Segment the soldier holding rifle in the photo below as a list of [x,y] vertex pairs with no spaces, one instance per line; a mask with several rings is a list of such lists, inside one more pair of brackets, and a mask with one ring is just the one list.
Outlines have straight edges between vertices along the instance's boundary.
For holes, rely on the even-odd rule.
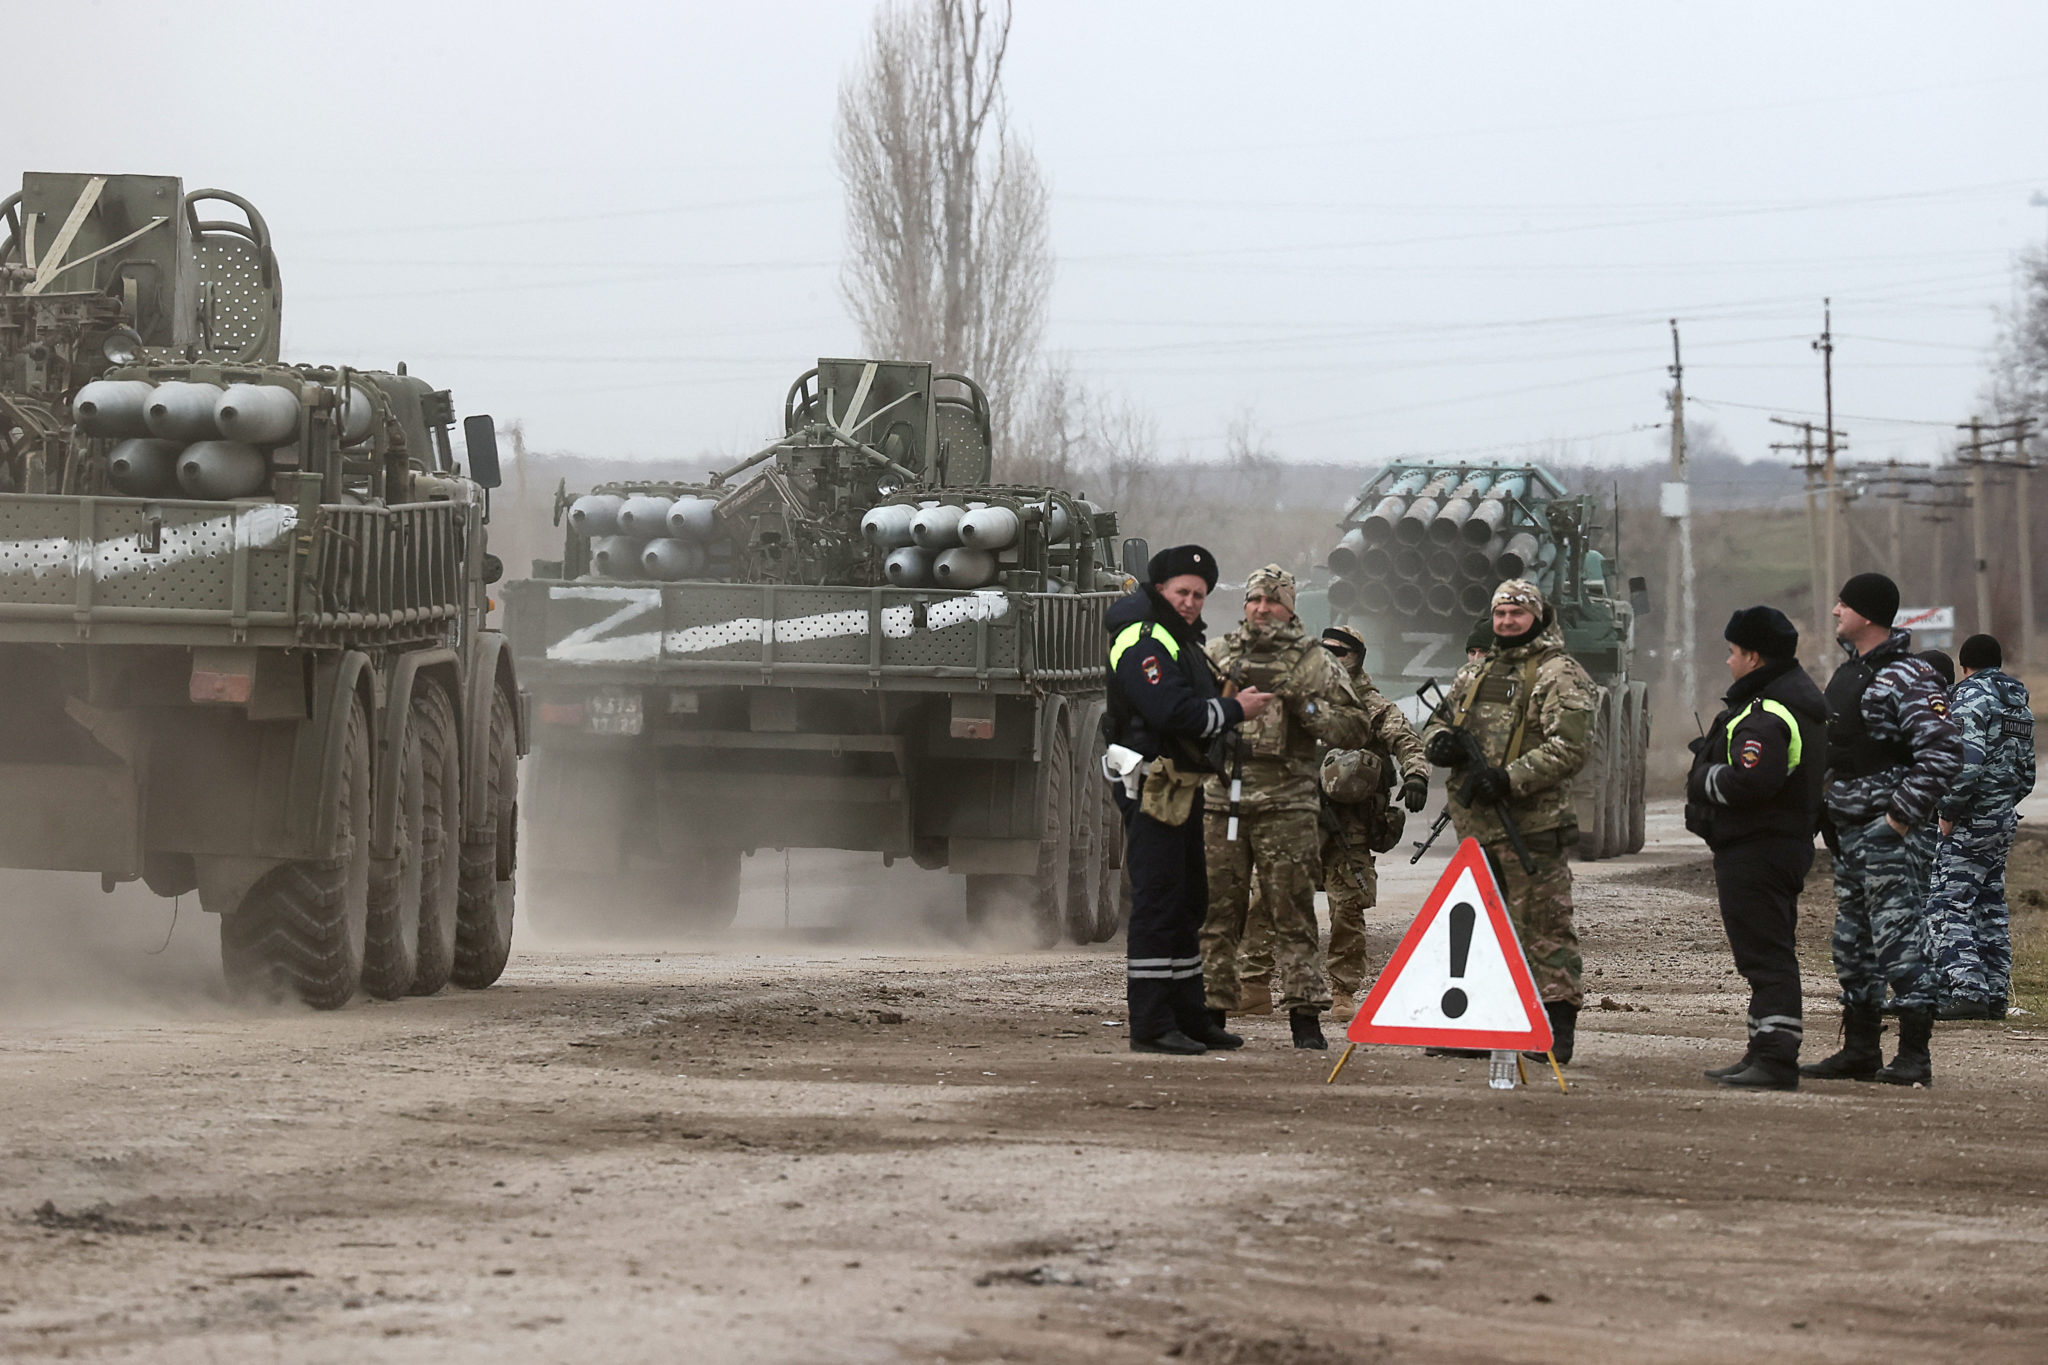
[[1572,919],[1571,878],[1567,857],[1578,837],[1570,784],[1588,759],[1597,692],[1589,675],[1568,653],[1552,612],[1535,583],[1517,579],[1502,583],[1492,596],[1493,643],[1482,659],[1465,664],[1422,736],[1430,761],[1453,769],[1448,811],[1460,837],[1474,837],[1485,849],[1549,1016],[1558,1063],[1571,1060],[1580,1005],[1582,960]]

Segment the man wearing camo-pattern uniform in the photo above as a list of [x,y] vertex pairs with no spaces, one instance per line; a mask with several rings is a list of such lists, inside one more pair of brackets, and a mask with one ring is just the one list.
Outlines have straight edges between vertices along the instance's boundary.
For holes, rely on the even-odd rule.
[[[1461,666],[1449,692],[1447,711],[1433,716],[1422,737],[1430,761],[1451,768],[1449,809],[1458,835],[1477,839],[1487,854],[1549,1016],[1557,1061],[1569,1062],[1574,1049],[1583,964],[1573,922],[1572,881],[1567,857],[1578,836],[1570,784],[1587,761],[1598,690],[1588,674],[1566,650],[1561,631],[1538,586],[1526,580],[1508,580],[1493,594],[1493,643],[1483,658]],[[1462,727],[1476,737],[1485,756],[1468,806],[1457,799],[1468,776],[1453,730]],[[1532,855],[1535,871],[1525,871],[1508,841],[1496,808],[1503,803]]]
[[1938,807],[1941,837],[1937,847],[1928,912],[1940,999],[1938,1019],[1993,1019],[2005,1016],[2011,964],[2008,907],[2005,898],[2005,870],[2017,823],[2016,804],[2032,790],[2036,777],[2033,719],[2026,685],[2002,670],[2002,647],[1994,637],[1979,633],[1964,642],[1958,655],[1964,677],[1950,692],[1950,713],[1962,737],[1963,767]]
[[[1843,1047],[1833,1055],[1799,1069],[1805,1078],[1877,1080],[1900,1085],[1932,1085],[1930,1042],[1936,998],[1927,931],[1928,870],[1933,850],[1935,805],[1962,767],[1962,745],[1934,668],[1911,653],[1909,633],[1892,628],[1899,602],[1898,586],[1883,574],[1863,573],[1845,582],[1833,611],[1838,639],[1851,651],[1826,688],[1829,772],[1824,793],[1824,835],[1833,851],[1836,906],[1832,953],[1843,1009]],[[1899,1047],[1892,1064],[1883,1065],[1881,1013],[1889,986],[1899,1017]]]
[[[1241,626],[1209,645],[1209,652],[1228,688],[1253,687],[1280,701],[1238,730],[1228,772],[1210,777],[1203,797],[1210,903],[1200,937],[1207,1004],[1211,1010],[1237,1009],[1240,999],[1238,961],[1254,877],[1272,934],[1283,1007],[1288,1011],[1295,1047],[1325,1048],[1319,1017],[1330,1004],[1319,947],[1313,895],[1320,871],[1317,778],[1318,744],[1356,748],[1368,739],[1364,714],[1342,669],[1316,639],[1306,636],[1293,612],[1296,590],[1293,574],[1270,564],[1247,578]],[[1240,798],[1233,803],[1230,786],[1241,769]],[[1237,820],[1236,838],[1230,838],[1233,814]]]

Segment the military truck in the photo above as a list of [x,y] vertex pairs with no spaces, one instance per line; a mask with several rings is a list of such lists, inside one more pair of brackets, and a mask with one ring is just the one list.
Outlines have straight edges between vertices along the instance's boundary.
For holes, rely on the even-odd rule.
[[1647,685],[1633,671],[1634,621],[1649,605],[1644,579],[1621,580],[1618,516],[1603,525],[1595,498],[1571,493],[1543,467],[1404,461],[1387,464],[1357,491],[1338,524],[1339,540],[1328,556],[1327,610],[1331,619],[1359,628],[1368,643],[1366,667],[1388,695],[1410,697],[1427,678],[1446,683],[1465,658],[1464,645],[1475,624],[1489,614],[1492,590],[1503,580],[1524,577],[1536,581],[1555,608],[1568,647],[1600,689],[1591,757],[1575,788],[1580,831],[1578,857],[1598,859],[1641,850],[1645,837],[1645,772],[1650,726]]
[[453,456],[451,396],[406,373],[280,363],[281,281],[269,229],[251,203],[222,189],[186,191],[174,176],[31,173],[0,205],[0,866],[98,872],[104,888],[139,879],[163,897],[191,894],[220,920],[222,967],[235,988],[337,1008],[361,990],[385,998],[495,982],[509,955],[514,887],[517,767],[526,728],[511,656],[486,619],[488,489],[499,481],[492,419],[465,420],[466,474]]
[[974,380],[918,362],[822,359],[787,391],[779,440],[706,480],[610,483],[575,496],[558,488],[554,519],[566,528],[563,557],[506,586],[508,633],[535,698],[535,749],[527,828],[537,907],[610,929],[721,928],[736,916],[742,857],[758,850],[819,847],[867,851],[964,876],[965,913],[973,924],[1022,930],[1037,942],[1104,940],[1118,931],[1121,839],[1095,760],[1104,696],[1104,610],[1131,582],[1117,567],[1116,515],[1061,489],[992,484],[989,402]]

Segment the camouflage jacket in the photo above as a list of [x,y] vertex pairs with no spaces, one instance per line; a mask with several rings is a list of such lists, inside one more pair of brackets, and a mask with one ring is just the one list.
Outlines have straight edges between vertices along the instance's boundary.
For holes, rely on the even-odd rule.
[[1960,821],[1976,816],[2006,814],[2033,789],[2036,777],[2034,730],[2028,690],[2018,679],[1997,669],[1983,669],[1958,682],[1950,693],[1950,714],[1961,734],[1963,765],[1938,807],[1941,817]]
[[[1492,648],[1485,658],[1463,665],[1450,688],[1448,714],[1438,714],[1424,730],[1424,743],[1463,714],[1465,727],[1479,740],[1490,764],[1505,767],[1511,781],[1510,814],[1524,835],[1575,824],[1571,782],[1587,761],[1598,691],[1590,677],[1565,648],[1562,633],[1554,621],[1527,644]],[[1493,809],[1466,807],[1455,798],[1468,772],[1463,767],[1452,771],[1450,810],[1458,834],[1488,844],[1504,843],[1506,835]],[[1515,753],[1508,753],[1518,721],[1524,728]]]
[[1428,775],[1429,766],[1421,741],[1396,703],[1376,690],[1369,676],[1361,672],[1350,679],[1364,717],[1366,739],[1350,748],[1368,750],[1381,759],[1382,781],[1374,799],[1360,803],[1330,801],[1335,817],[1343,826],[1346,837],[1362,849],[1375,824],[1383,817],[1392,793],[1402,779],[1411,774]]
[[1910,653],[1910,635],[1896,629],[1886,641],[1842,664],[1828,685],[1830,772],[1823,799],[1827,813],[1837,827],[1889,815],[1908,827],[1925,822],[1960,770],[1963,760],[1961,739],[1949,714],[1946,694],[1931,666]]
[[[1227,681],[1276,693],[1276,701],[1256,719],[1242,723],[1235,742],[1242,746],[1242,814],[1286,810],[1316,811],[1321,807],[1317,773],[1322,746],[1353,748],[1367,744],[1371,734],[1364,708],[1342,668],[1315,637],[1306,636],[1298,620],[1290,619],[1263,633],[1243,625],[1209,644],[1208,652]],[[1230,772],[1210,777],[1205,796],[1208,811],[1221,812],[1228,803]]]

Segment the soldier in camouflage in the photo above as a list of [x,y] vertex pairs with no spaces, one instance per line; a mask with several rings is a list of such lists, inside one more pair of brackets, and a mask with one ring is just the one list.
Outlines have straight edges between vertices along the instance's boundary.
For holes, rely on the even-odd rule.
[[[1443,711],[1432,718],[1422,737],[1430,761],[1452,767],[1450,811],[1459,836],[1476,839],[1486,851],[1550,1019],[1558,1062],[1571,1060],[1581,993],[1582,960],[1573,923],[1572,884],[1567,857],[1578,836],[1570,785],[1587,760],[1598,692],[1590,677],[1566,649],[1561,632],[1538,587],[1527,580],[1508,580],[1493,594],[1493,643],[1483,658],[1460,667]],[[1455,729],[1463,727],[1479,741],[1488,765],[1479,772],[1470,806],[1456,800],[1469,771],[1461,765]],[[1495,806],[1503,801],[1534,859],[1535,872],[1526,872],[1510,847]]]
[[1281,701],[1239,729],[1228,772],[1210,777],[1203,799],[1210,901],[1201,941],[1206,997],[1211,1011],[1239,1006],[1238,953],[1245,930],[1254,876],[1272,931],[1283,1005],[1289,1013],[1295,1047],[1325,1048],[1318,1015],[1331,1003],[1323,974],[1313,899],[1320,866],[1318,744],[1357,748],[1369,738],[1365,716],[1345,674],[1319,642],[1305,635],[1293,610],[1296,588],[1294,576],[1271,564],[1247,578],[1242,625],[1209,646],[1209,654],[1229,686],[1257,688]]
[[[1802,1076],[1820,1079],[1874,1079],[1901,1085],[1930,1085],[1935,979],[1928,950],[1926,907],[1936,805],[1962,766],[1962,745],[1934,668],[1911,653],[1909,633],[1891,628],[1900,602],[1896,584],[1883,574],[1864,573],[1845,582],[1834,610],[1838,639],[1852,651],[1826,688],[1829,722],[1823,834],[1833,851],[1837,911],[1832,940],[1833,961],[1841,987],[1844,1045],[1832,1056],[1800,1068]],[[1891,1065],[1881,1064],[1881,1013],[1889,986],[1900,1018],[1900,1049]]]
[[1981,633],[1966,640],[1958,653],[1963,676],[1950,693],[1950,713],[1960,732],[1963,754],[1962,770],[1938,805],[1940,837],[1936,852],[1928,914],[1940,1001],[1938,1019],[2004,1018],[2010,978],[2009,910],[2005,898],[2005,868],[2017,823],[2016,804],[2032,790],[2036,776],[2033,720],[2027,687],[2002,669],[2002,648],[1995,638]]

